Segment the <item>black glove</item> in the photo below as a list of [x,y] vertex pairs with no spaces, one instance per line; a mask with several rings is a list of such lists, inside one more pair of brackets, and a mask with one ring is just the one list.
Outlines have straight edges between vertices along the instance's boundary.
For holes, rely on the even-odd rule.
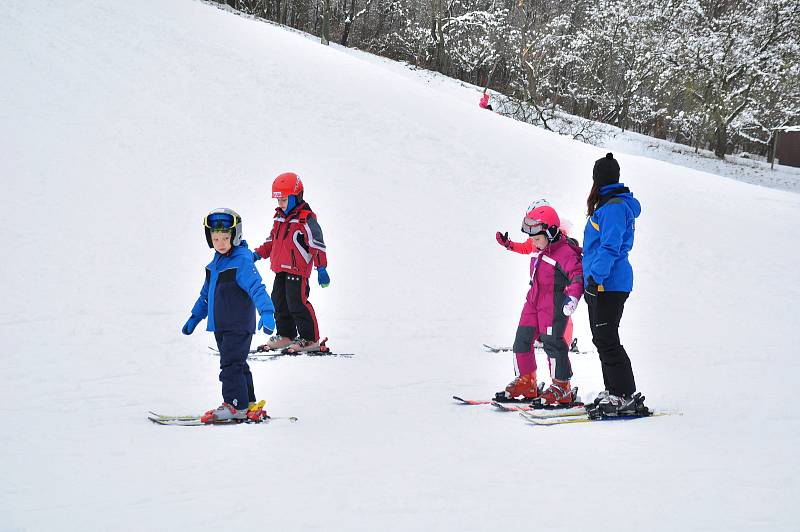
[[598,292],[598,283],[594,280],[592,276],[589,276],[588,280],[588,284],[584,291],[586,295],[596,297]]

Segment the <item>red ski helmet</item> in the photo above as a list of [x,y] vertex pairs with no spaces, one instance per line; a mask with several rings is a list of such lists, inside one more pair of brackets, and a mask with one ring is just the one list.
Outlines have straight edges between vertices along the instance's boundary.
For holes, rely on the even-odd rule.
[[548,205],[543,205],[538,202],[534,202],[529,209],[524,218],[521,230],[528,235],[533,236],[540,234],[544,234],[550,242],[556,241],[560,233],[560,218],[554,209]]
[[302,199],[303,191],[304,190],[302,182],[299,176],[292,172],[279,174],[272,183],[272,197],[278,199],[288,198],[293,195],[298,197],[298,199]]

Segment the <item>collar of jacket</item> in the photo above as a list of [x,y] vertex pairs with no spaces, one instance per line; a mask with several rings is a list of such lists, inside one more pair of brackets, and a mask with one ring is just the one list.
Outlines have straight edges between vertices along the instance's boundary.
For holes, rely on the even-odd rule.
[[310,206],[304,201],[302,201],[297,205],[286,215],[281,208],[277,207],[275,210],[275,214],[274,219],[281,221],[287,221],[301,216],[301,214],[306,213],[306,214],[312,212]]
[[601,188],[600,192],[601,192],[600,200],[599,200],[597,209],[601,207],[613,198],[626,193],[630,193],[630,190],[624,184],[620,183],[615,183]]
[[549,242],[547,247],[543,250],[541,250],[542,253],[546,252],[550,252],[557,249],[563,245],[567,241],[563,238],[563,234],[559,234],[559,236],[554,242]]

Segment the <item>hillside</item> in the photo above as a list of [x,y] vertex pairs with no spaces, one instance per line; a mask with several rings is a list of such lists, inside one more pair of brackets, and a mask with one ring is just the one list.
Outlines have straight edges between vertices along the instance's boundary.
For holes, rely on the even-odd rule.
[[[484,353],[481,343],[511,343],[527,287],[529,259],[505,252],[493,240],[498,229],[520,239],[519,223],[529,202],[544,195],[581,233],[592,165],[605,151],[479,110],[473,97],[460,99],[416,77],[290,32],[187,0],[122,2],[40,0],[0,4],[0,140],[4,196],[0,218],[7,234],[0,327],[7,349],[0,359],[2,428],[0,530],[363,530],[490,531],[523,528],[554,530],[791,530],[797,523],[799,415],[792,407],[799,366],[795,342],[800,194],[760,187],[638,156],[620,155],[623,179],[643,205],[632,258],[637,283],[623,319],[622,336],[649,404],[684,414],[633,422],[533,428],[514,415],[452,404],[451,394],[479,397],[495,393],[514,377],[510,357]],[[274,207],[269,188],[274,176],[289,169],[302,175],[329,249],[331,287],[310,292],[324,333],[335,349],[358,354],[352,359],[296,359],[252,363],[256,389],[274,416],[299,416],[299,423],[232,427],[160,427],[146,421],[146,411],[197,413],[219,404],[218,360],[207,353],[214,337],[200,329],[188,338],[179,332],[203,282],[203,267],[211,259],[201,220],[210,209],[226,205],[240,212],[251,248],[266,238]],[[575,383],[589,397],[602,389],[599,363],[592,354],[574,357]],[[580,303],[575,333],[584,348],[590,348],[585,304]],[[273,278],[263,262],[257,266],[269,287]]]

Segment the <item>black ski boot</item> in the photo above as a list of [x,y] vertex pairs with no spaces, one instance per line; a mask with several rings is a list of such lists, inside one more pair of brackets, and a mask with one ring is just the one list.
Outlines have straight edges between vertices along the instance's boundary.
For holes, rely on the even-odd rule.
[[592,404],[585,406],[590,419],[600,419],[606,417],[645,417],[653,414],[644,404],[645,397],[638,392],[631,397],[619,396],[613,395],[606,391],[601,393]]

